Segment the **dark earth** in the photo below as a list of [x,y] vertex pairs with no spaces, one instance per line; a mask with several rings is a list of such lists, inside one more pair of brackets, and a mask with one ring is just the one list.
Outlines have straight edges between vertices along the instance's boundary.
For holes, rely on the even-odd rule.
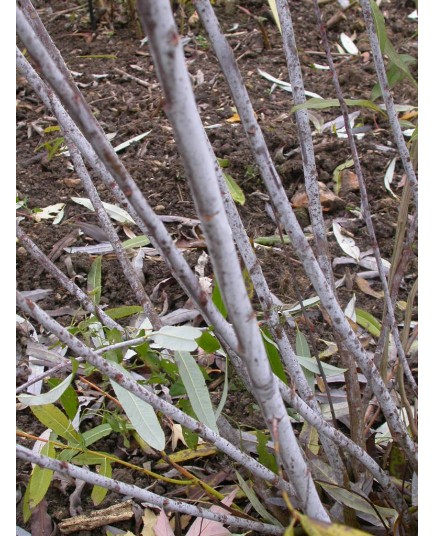
[[[150,130],[149,136],[119,154],[157,214],[196,218],[184,171],[162,105],[162,98],[147,44],[141,46],[138,25],[124,5],[113,2],[113,12],[96,7],[97,31],[92,33],[85,1],[38,1],[37,11],[72,72],[83,94],[106,133],[115,133],[114,146]],[[277,87],[257,73],[259,69],[287,82],[287,70],[281,39],[265,1],[246,0],[234,3],[216,2],[215,9],[236,56],[261,127],[290,199],[301,189],[303,173],[290,94]],[[49,158],[43,144],[60,136],[57,132],[43,133],[45,128],[57,125],[56,120],[42,105],[23,77],[17,74],[17,197],[27,203],[19,209],[20,225],[46,254],[75,227],[73,218],[79,215],[88,223],[97,223],[91,212],[73,202],[71,197],[86,197],[80,182],[64,156]],[[184,50],[199,110],[205,126],[219,125],[207,131],[217,157],[230,161],[226,170],[245,193],[246,203],[238,207],[250,239],[278,234],[266,207],[267,197],[239,122],[228,122],[235,112],[223,75],[202,27],[190,18],[195,8],[188,2],[174,7],[176,18],[188,40]],[[387,120],[381,115],[363,108],[353,108],[362,111],[356,122],[367,131],[357,142],[382,257],[391,260],[400,197],[405,180],[401,164],[397,161],[392,189],[399,198],[392,197],[383,184],[388,162],[396,155]],[[376,79],[360,9],[357,3],[327,31],[334,53],[342,31],[354,39],[361,55],[336,54],[334,58],[345,98],[368,99]],[[328,71],[312,68],[312,63],[326,65],[311,2],[290,2],[306,89],[327,98],[336,97]],[[294,275],[304,300],[315,294],[289,246],[273,248],[257,247],[257,253],[272,292],[285,304],[297,303]],[[19,290],[54,289],[49,297],[37,303],[65,325],[70,325],[73,316],[61,309],[80,307],[51,276],[42,271],[17,243],[17,286]],[[395,1],[383,7],[390,38],[397,51],[417,57],[417,23],[406,18],[415,9],[413,1]],[[330,131],[314,135],[319,180],[333,191],[333,170],[352,157],[347,142]],[[103,259],[102,306],[135,305],[135,298],[116,260],[107,255]],[[347,274],[346,282],[337,292],[344,307],[355,292],[358,306],[381,320],[384,301],[362,292],[353,280],[359,268],[351,264],[335,267],[336,280]],[[334,218],[355,218],[350,211],[360,206],[359,191],[342,188],[337,201],[323,208],[328,229],[331,258],[344,256],[330,228]],[[234,382],[224,411],[248,429],[263,427],[252,401]],[[202,230],[174,223],[167,226],[193,268],[204,247],[196,247]],[[49,517],[56,523],[71,515],[69,497],[74,488],[61,488],[55,481],[46,497]],[[113,453],[138,466],[147,461],[133,439],[127,448],[120,437],[114,434],[97,444],[97,448]],[[164,285],[164,293],[154,293],[157,312],[169,312],[183,306],[188,299],[172,277]],[[147,293],[151,295],[157,284],[170,277],[170,272],[159,256],[146,259],[145,276]],[[36,222],[29,211],[58,203],[67,203],[62,223],[53,226],[53,219]],[[28,409],[18,409],[18,429],[38,436],[44,429]],[[86,277],[93,259],[86,255],[71,255],[77,283],[86,289]],[[395,103],[417,105],[417,91],[404,81],[394,88]],[[114,468],[114,477],[145,488],[152,483],[147,477],[122,468]],[[354,220],[350,230],[361,252],[370,248],[365,224]],[[326,323],[317,309],[312,309],[316,339],[332,340]],[[409,265],[399,298],[405,299],[417,272],[416,256]],[[30,464],[17,463],[19,489],[23,495],[30,473]],[[220,455],[205,462],[208,473],[230,467]],[[81,510],[86,513],[95,508],[90,497],[91,486],[86,486],[81,495]],[[338,2],[327,2],[321,7],[326,22],[339,11]],[[17,373],[18,385],[26,381],[25,355],[19,355]],[[341,114],[336,107],[317,112],[326,123]],[[97,508],[104,508],[122,499],[111,491]],[[30,531],[30,522],[23,523],[21,503],[17,504],[17,524]],[[116,527],[139,534],[140,527],[125,521]],[[170,496],[172,488],[157,483],[151,490]],[[310,226],[307,212],[299,208],[297,213],[304,228]],[[95,242],[83,234],[76,239],[74,247]],[[116,202],[97,182],[103,201]],[[79,536],[106,534],[101,528],[90,532],[78,532]],[[373,290],[382,290],[378,278],[369,281]],[[65,271],[65,254],[55,261]],[[26,341],[20,333],[17,348],[25,348]],[[219,386],[213,394],[218,404],[220,396]],[[125,241],[128,237],[120,228],[119,236]],[[25,446],[32,446],[32,441],[20,439]],[[290,269],[285,259],[292,258]],[[300,319],[300,330],[306,328]]]

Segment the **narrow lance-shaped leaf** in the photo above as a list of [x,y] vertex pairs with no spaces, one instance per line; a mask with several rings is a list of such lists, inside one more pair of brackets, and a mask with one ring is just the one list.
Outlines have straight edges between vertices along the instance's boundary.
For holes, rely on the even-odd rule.
[[281,32],[281,27],[275,0],[268,0],[268,3],[272,12],[273,16],[273,17],[280,32]]
[[[148,443],[153,448],[160,451],[164,449],[165,445],[165,439],[163,430],[153,409],[149,404],[143,401],[112,380],[110,380],[117,397],[130,421],[142,439]],[[120,365],[114,362],[110,363],[133,380],[133,376]]]
[[174,357],[179,369],[180,375],[186,390],[193,409],[198,419],[218,434],[217,426],[213,409],[209,394],[202,372],[194,359],[189,352],[175,352]]
[[[304,103],[291,107],[290,113],[294,113],[302,109],[326,109],[334,107],[340,107],[339,99],[332,99],[312,98]],[[373,110],[384,115],[384,111],[378,106],[370,100],[362,99],[344,99],[345,103],[349,106],[355,106],[362,107]]]
[[93,301],[97,306],[99,303],[101,298],[102,284],[102,256],[98,256],[92,264],[88,275],[87,284],[87,289],[88,293]]
[[[100,486],[95,485],[92,490],[91,494],[91,498],[95,506],[99,505],[104,499],[108,493],[108,489]],[[105,458],[99,468],[98,473],[102,476],[109,478],[111,478],[112,474],[112,467],[110,462]]]
[[71,382],[75,374],[71,374],[58,385],[46,393],[38,395],[29,395],[25,394],[18,397],[21,403],[25,404],[29,406],[38,406],[50,404],[54,404],[62,395],[66,390],[71,383]]
[[242,190],[239,186],[235,181],[231,175],[225,174],[224,173],[224,177],[228,186],[229,190],[230,193],[234,201],[240,204],[240,205],[244,205],[245,203],[245,196]]
[[229,382],[228,367],[228,358],[226,357],[225,375],[222,393],[220,401],[216,411],[215,412],[215,418],[217,421],[225,405],[227,399],[228,393]]
[[384,17],[375,1],[374,0],[370,0],[371,9],[376,29],[377,36],[379,40],[381,51],[388,56],[390,62],[400,69],[405,76],[410,80],[414,87],[417,87],[417,83],[411,74],[408,66],[398,53],[397,53],[387,35]]
[[392,191],[391,186],[394,177],[395,167],[396,162],[397,158],[395,156],[390,162],[387,168],[384,178],[384,184],[387,191],[388,191],[396,200],[397,198],[396,194]]
[[355,309],[356,315],[356,322],[374,336],[379,338],[381,330],[381,323],[372,315],[366,311],[358,308]]
[[62,412],[62,411],[52,404],[31,407],[31,410],[39,421],[58,435],[64,438],[69,442],[73,444],[78,444],[82,443],[81,435],[74,429],[71,422]]
[[112,428],[108,423],[104,423],[84,432],[83,432],[82,436],[84,441],[85,446],[88,447],[97,441],[111,434]]
[[390,524],[390,520],[395,520],[399,514],[395,509],[377,506],[373,508],[368,500],[353,492],[335,485],[322,482],[318,483],[336,500],[340,503],[352,508],[356,511],[365,513],[373,516],[381,521],[380,517],[388,524]]
[[[126,224],[134,224],[134,221],[128,213],[123,209],[115,205],[108,203],[103,202],[103,206],[111,218],[121,223]],[[82,205],[90,210],[94,211],[94,208],[91,202],[88,198],[82,198],[72,197],[71,200],[78,204]]]
[[303,367],[303,370],[309,385],[312,391],[314,391],[315,385],[315,374],[312,372],[311,367],[303,366],[303,361],[310,363],[312,361],[309,346],[306,338],[302,332],[297,329],[296,342],[296,350],[297,356],[300,362]]
[[246,495],[252,505],[259,515],[264,519],[272,523],[277,526],[282,527],[281,523],[269,513],[258,498],[251,486],[244,480],[240,474],[236,471],[237,478],[240,486]]
[[[43,468],[37,465],[34,466],[28,486],[29,488],[29,508],[34,509],[46,495],[52,479],[53,471],[49,469]],[[42,448],[40,452],[43,455],[50,457],[55,458],[55,446],[51,443],[46,443]]]
[[281,380],[285,383],[287,383],[287,380],[285,372],[280,356],[277,345],[273,341],[269,332],[266,328],[262,328],[261,333],[263,338],[264,344],[270,363],[272,369],[274,374]]

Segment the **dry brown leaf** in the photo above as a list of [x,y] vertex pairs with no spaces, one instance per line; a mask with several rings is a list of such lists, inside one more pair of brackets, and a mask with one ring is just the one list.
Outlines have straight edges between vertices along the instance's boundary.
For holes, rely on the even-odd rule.
[[372,288],[367,280],[357,275],[356,274],[355,281],[359,289],[364,293],[371,296],[376,298],[381,299],[385,296],[383,291],[377,291]]
[[240,117],[238,113],[234,113],[234,115],[227,119],[226,118],[226,122],[233,123],[239,123],[240,121]]
[[77,178],[78,179],[70,178],[64,178],[66,179],[61,179],[60,182],[67,186],[71,188],[73,188],[77,187],[81,185],[81,180]]
[[[338,209],[345,207],[345,202],[332,191],[323,183],[319,182],[320,203],[321,203],[324,212],[331,212]],[[291,202],[293,208],[308,208],[309,204],[308,197],[306,192],[304,186],[292,197]]]
[[357,191],[360,189],[358,178],[356,174],[350,170],[344,168],[341,175],[341,192],[343,193]]

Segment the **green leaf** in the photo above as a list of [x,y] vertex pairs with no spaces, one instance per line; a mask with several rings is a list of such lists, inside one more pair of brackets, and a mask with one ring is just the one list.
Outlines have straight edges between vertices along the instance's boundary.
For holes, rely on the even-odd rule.
[[219,311],[226,320],[227,316],[227,311],[216,279],[214,279],[214,287],[212,293],[212,300],[214,304]]
[[305,336],[302,332],[297,329],[296,342],[296,352],[298,356],[307,357],[311,357],[311,355],[309,347],[307,340]]
[[276,5],[276,1],[274,0],[268,0],[268,3],[272,12],[275,22],[280,32],[282,33],[280,22]]
[[53,141],[47,154],[47,160],[50,161],[52,160],[54,156],[58,153],[61,147],[64,143],[64,138],[62,137],[58,137],[60,138],[57,138]]
[[[278,235],[270,235],[272,236],[257,237],[254,239],[254,243],[255,243],[266,246],[270,246],[282,244],[282,238]],[[283,242],[284,244],[288,244],[290,243],[290,239],[288,235],[283,235]]]
[[223,409],[227,399],[228,393],[229,380],[228,367],[228,358],[226,357],[225,375],[222,393],[220,401],[216,411],[215,412],[215,418],[217,421],[220,415],[220,414]]
[[320,446],[319,443],[319,438],[318,431],[311,425],[308,422],[304,422],[303,426],[300,432],[299,439],[300,444],[305,448],[308,448],[313,454],[318,455]]
[[137,314],[143,312],[143,308],[139,306],[122,306],[105,310],[105,312],[111,319],[115,320],[120,319]]
[[70,420],[55,406],[51,404],[31,407],[31,410],[35,416],[39,421],[58,435],[62,437],[72,444],[81,444],[82,440],[81,435],[74,429]]
[[373,14],[376,30],[380,45],[381,52],[388,56],[390,62],[396,66],[410,81],[414,87],[418,87],[417,83],[411,74],[407,64],[402,55],[397,53],[387,36],[385,22],[384,18],[379,8],[374,0],[370,0],[371,9]]
[[203,331],[200,337],[196,339],[197,345],[201,348],[207,353],[211,354],[215,352],[221,348],[220,344],[216,337],[211,334],[209,330],[205,330],[207,331]]
[[374,336],[379,338],[381,330],[381,322],[372,315],[366,311],[358,308],[355,309],[356,315],[356,322]]
[[[36,464],[32,472],[28,487],[29,491],[29,502],[28,504],[30,509],[34,509],[42,500],[45,496],[51,483],[52,477],[54,471],[49,469],[43,468],[37,465]],[[54,445],[50,443],[46,443],[42,448],[40,452],[42,455],[55,458],[55,449]]]
[[339,486],[321,482],[318,482],[322,488],[326,490],[330,494],[333,499],[346,506],[353,509],[357,512],[363,512],[373,516],[381,522],[381,516],[385,522],[391,526],[390,520],[394,521],[398,516],[398,512],[391,508],[376,506],[375,509],[371,506],[370,501],[351,491],[340,487]]
[[312,519],[305,515],[300,514],[299,519],[302,526],[305,532],[308,536],[369,536],[369,534],[363,531],[344,525],[334,523],[332,524],[328,524]]
[[46,133],[58,132],[60,131],[60,127],[57,125],[55,126],[51,126],[47,127],[43,130],[45,134]]
[[355,160],[351,159],[339,165],[334,169],[333,174],[333,180],[334,192],[337,196],[338,195],[341,188],[341,185],[342,171],[351,167],[354,165],[354,161]]
[[122,244],[123,248],[127,249],[128,248],[137,248],[146,246],[150,244],[150,241],[148,237],[144,235],[140,235],[122,242]]
[[[302,109],[326,109],[334,107],[340,107],[339,99],[325,99],[313,98],[306,101],[307,102],[292,107],[290,111],[291,114],[296,112]],[[370,100],[362,99],[344,99],[347,106],[355,106],[367,108],[375,111],[384,115],[384,111],[378,106]]]
[[[306,364],[310,365],[314,362],[317,368],[316,360],[311,358],[311,354],[307,340],[304,334],[297,328],[296,341],[296,349],[297,357],[301,365],[303,365],[303,360]],[[303,369],[306,379],[313,393],[314,392],[315,386],[315,374],[320,372],[313,371],[309,366],[304,366]]]
[[229,167],[230,163],[228,159],[225,159],[217,158],[217,161],[219,165],[221,168],[225,168]]
[[[310,358],[298,355],[296,356],[299,361],[301,366],[311,372],[315,374],[321,374],[316,360],[315,358]],[[340,368],[326,363],[321,362],[322,367],[326,376],[333,376],[343,374],[347,369]]]
[[226,181],[229,191],[233,200],[241,205],[245,205],[245,196],[242,190],[235,181],[232,176],[228,175],[229,174],[224,174],[224,177]]
[[272,339],[270,334],[267,328],[260,329],[264,344],[271,368],[274,374],[286,384],[287,384],[287,380],[283,365],[281,361],[279,352],[278,348],[276,344]]
[[268,450],[267,445],[269,438],[264,432],[259,430],[255,433],[258,440],[257,450],[258,456],[258,461],[277,475],[279,468],[275,456]]
[[[91,494],[91,498],[95,506],[99,505],[104,499],[108,492],[108,489],[100,486],[94,485]],[[112,467],[110,462],[105,458],[103,462],[100,466],[98,471],[100,475],[111,479],[112,473]]]
[[27,485],[26,490],[23,497],[22,502],[23,522],[27,523],[31,516],[31,510],[29,504],[30,489],[29,485]]
[[74,376],[74,373],[72,373],[58,385],[46,393],[38,395],[29,395],[25,394],[18,397],[21,403],[25,404],[28,406],[34,406],[52,404],[58,400],[70,385]]
[[82,435],[84,442],[85,446],[87,447],[91,445],[100,439],[107,436],[111,434],[112,430],[111,426],[107,423],[96,426],[96,427],[83,433]]
[[384,53],[386,43],[388,39],[386,31],[385,20],[383,15],[380,9],[374,0],[370,0],[371,9],[375,25],[376,31],[380,46],[381,51]]
[[87,282],[87,291],[93,301],[97,306],[99,303],[101,298],[101,294],[102,286],[101,288],[102,280],[101,272],[102,266],[102,256],[98,256],[92,264],[88,275]]
[[104,453],[94,452],[82,452],[73,457],[71,461],[77,465],[98,465],[102,464],[105,458]]
[[276,526],[282,527],[281,523],[268,512],[259,500],[251,486],[247,483],[237,471],[235,471],[239,482],[240,486],[246,495],[253,507],[260,516],[264,519]]
[[[406,78],[405,73],[395,65],[391,64],[387,71],[387,78],[389,89],[393,89],[397,84]],[[374,101],[378,99],[382,94],[380,84],[376,83],[373,88],[371,92],[371,100]],[[416,59],[411,56],[406,54],[401,54],[400,56],[403,62],[409,65],[416,63]]]
[[80,58],[97,59],[117,59],[117,57],[116,55],[106,54],[94,54],[92,55],[81,55],[76,57]]
[[196,341],[202,334],[201,329],[190,326],[163,326],[159,331],[153,332],[150,336],[154,341],[154,343],[160,347],[183,352],[183,351],[187,352],[196,350],[198,345]]
[[199,421],[202,422],[218,434],[218,430],[212,405],[207,387],[202,373],[198,365],[189,352],[181,351],[176,351],[174,355],[175,362],[177,363],[181,378],[186,390],[193,409]]
[[[77,413],[79,405],[78,397],[76,392],[72,386],[70,385],[64,392],[59,399],[59,401],[61,404],[69,419],[72,421]],[[47,380],[50,387],[54,387],[58,386],[61,382],[61,380],[57,378],[52,378]]]
[[70,462],[74,457],[82,448],[82,446],[78,447],[70,448],[62,450],[58,453],[57,458],[59,461],[63,461]]
[[[110,380],[117,397],[130,421],[139,435],[145,441],[153,448],[159,451],[163,450],[165,446],[165,438],[164,433],[153,408],[147,403],[140,399],[135,395],[131,393],[112,380]],[[134,381],[132,375],[117,363],[113,362],[112,365],[127,376]]]
[[407,78],[412,84],[415,88],[419,87],[416,81],[413,77],[406,62],[404,60],[402,56],[396,52],[393,46],[389,40],[386,42],[385,53],[389,58],[389,61],[393,63]]

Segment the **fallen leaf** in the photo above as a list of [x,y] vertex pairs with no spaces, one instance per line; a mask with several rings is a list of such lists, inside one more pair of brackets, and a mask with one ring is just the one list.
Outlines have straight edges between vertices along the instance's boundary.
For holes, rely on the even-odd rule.
[[383,291],[377,291],[372,288],[367,280],[361,277],[356,275],[355,280],[356,283],[359,289],[364,293],[368,295],[372,296],[376,298],[381,299],[385,296]]
[[238,113],[234,113],[230,118],[226,119],[226,122],[231,123],[239,123],[241,121]]
[[43,219],[53,219],[64,209],[65,205],[65,203],[59,203],[57,204],[48,206],[44,208],[39,211],[34,213],[33,217],[36,222],[40,222]]
[[[319,186],[320,202],[324,212],[331,212],[344,207],[346,203],[332,191],[323,183],[319,182]],[[308,197],[304,187],[303,187],[292,197],[291,202],[293,208],[308,208],[309,204]]]
[[359,262],[360,260],[360,249],[355,245],[355,241],[349,236],[343,234],[341,226],[335,220],[333,223],[333,232],[340,247],[346,254],[354,259]]
[[81,180],[77,178],[77,179],[70,178],[66,178],[59,181],[61,182],[67,186],[71,188],[73,188],[81,185]]
[[47,502],[44,498],[32,511],[31,518],[31,532],[32,536],[51,536],[53,527],[51,518],[47,512]]
[[143,526],[141,534],[141,536],[155,536],[154,527],[157,521],[157,517],[155,513],[150,509],[146,508],[142,517],[143,522]]
[[357,175],[353,172],[347,169],[342,171],[341,182],[341,189],[343,193],[350,192],[358,191],[360,188],[358,179]]
[[180,441],[187,447],[189,447],[188,446],[184,438],[182,430],[182,426],[179,424],[173,424],[172,427],[172,436],[171,441],[172,447],[172,451],[175,451],[179,440]]
[[155,536],[174,536],[174,533],[170,526],[168,518],[163,509],[161,510],[153,527],[153,532]]

